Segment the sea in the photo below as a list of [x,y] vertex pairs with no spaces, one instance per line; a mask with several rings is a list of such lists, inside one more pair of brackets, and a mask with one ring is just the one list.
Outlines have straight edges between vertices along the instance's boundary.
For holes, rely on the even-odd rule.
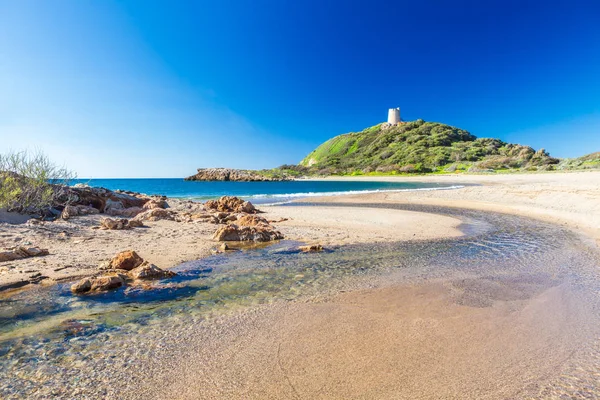
[[72,185],[79,183],[95,187],[102,187],[112,190],[132,191],[149,195],[164,195],[169,197],[201,201],[220,197],[226,195],[236,196],[251,201],[256,204],[277,204],[310,197],[368,193],[408,191],[439,190],[456,189],[463,186],[448,183],[388,182],[336,180],[302,180],[275,182],[219,182],[188,181],[178,178],[149,178],[147,179],[78,179],[71,182]]

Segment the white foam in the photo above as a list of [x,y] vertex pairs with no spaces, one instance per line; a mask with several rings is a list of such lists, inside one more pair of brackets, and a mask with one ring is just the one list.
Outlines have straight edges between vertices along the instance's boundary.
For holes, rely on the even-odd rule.
[[455,185],[451,186],[441,187],[402,189],[384,189],[362,190],[337,191],[333,192],[310,192],[300,193],[278,194],[259,194],[247,196],[238,196],[242,198],[255,199],[261,199],[272,198],[277,199],[282,198],[287,200],[270,203],[260,203],[265,206],[270,205],[278,205],[287,204],[302,198],[315,197],[323,197],[347,195],[384,193],[401,192],[428,191],[447,190],[451,190],[463,188],[463,185]]

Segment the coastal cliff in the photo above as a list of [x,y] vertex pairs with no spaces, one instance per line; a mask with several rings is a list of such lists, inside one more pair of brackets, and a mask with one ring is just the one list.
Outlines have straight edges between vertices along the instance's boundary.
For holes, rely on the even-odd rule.
[[227,168],[200,168],[196,174],[184,179],[188,181],[228,181],[251,182],[278,181],[283,181],[290,180],[290,178],[283,176],[269,176],[262,174],[257,171],[233,169]]

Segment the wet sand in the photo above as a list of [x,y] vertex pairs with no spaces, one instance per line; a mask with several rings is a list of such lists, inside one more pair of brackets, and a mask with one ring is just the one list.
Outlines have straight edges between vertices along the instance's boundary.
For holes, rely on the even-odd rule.
[[[555,373],[575,351],[580,340],[589,339],[589,333],[578,324],[586,318],[576,297],[563,287],[544,288],[543,282],[537,283],[527,299],[507,301],[483,308],[457,304],[448,283],[432,283],[416,286],[399,285],[340,294],[324,302],[281,305],[247,320],[224,323],[218,337],[211,336],[216,332],[196,337],[202,345],[195,348],[176,370],[176,374],[167,386],[163,383],[148,393],[152,398],[261,399],[420,399],[442,398],[473,399],[523,398],[537,394],[539,381]],[[513,289],[505,287],[508,296],[515,295]]]
[[[594,247],[557,227],[556,236],[544,246],[540,241],[555,232],[549,227],[529,227],[526,219],[504,228],[524,241],[522,245],[503,235],[477,240],[482,245],[506,240],[503,250],[484,252],[484,257],[474,254],[463,261],[447,259],[444,266],[429,262],[422,267],[414,266],[388,274],[366,277],[343,293],[286,303],[281,302],[224,318],[193,330],[193,341],[182,355],[164,365],[171,373],[156,378],[158,385],[141,386],[130,398],[284,399],[498,399],[597,398],[600,392],[595,386],[600,375],[600,322],[598,312],[598,252]],[[509,218],[498,215],[497,221]]]

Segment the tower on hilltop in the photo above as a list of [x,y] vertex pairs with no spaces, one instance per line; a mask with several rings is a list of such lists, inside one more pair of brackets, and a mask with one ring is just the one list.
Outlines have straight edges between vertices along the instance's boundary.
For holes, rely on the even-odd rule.
[[389,109],[388,114],[388,118],[387,122],[390,124],[395,125],[399,124],[401,121],[400,112],[400,108],[398,107],[396,108]]

